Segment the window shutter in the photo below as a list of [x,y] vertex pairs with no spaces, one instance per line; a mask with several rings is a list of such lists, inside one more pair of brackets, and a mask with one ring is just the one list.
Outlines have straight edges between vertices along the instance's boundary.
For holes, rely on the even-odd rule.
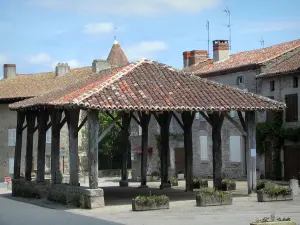
[[46,143],[51,143],[52,135],[52,133],[50,132],[52,132],[51,129],[52,128],[49,128],[46,134]]
[[298,94],[292,94],[290,95],[286,95],[285,97],[286,107],[287,105],[286,112],[286,121],[289,122],[294,122],[298,121]]
[[203,160],[208,160],[207,142],[207,136],[200,136],[200,159]]
[[8,132],[8,146],[12,147],[15,146],[16,140],[16,129],[9,129]]
[[239,136],[230,136],[230,161],[233,162],[241,162],[241,137]]

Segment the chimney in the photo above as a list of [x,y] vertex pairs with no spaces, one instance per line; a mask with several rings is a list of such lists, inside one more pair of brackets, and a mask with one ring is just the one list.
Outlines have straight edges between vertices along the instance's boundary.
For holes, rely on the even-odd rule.
[[108,61],[104,60],[94,60],[92,64],[92,72],[97,73],[103,70],[109,69],[111,68],[111,64]]
[[3,75],[4,79],[11,78],[16,76],[16,64],[4,64],[3,69]]
[[193,65],[206,60],[208,59],[208,51],[204,50],[194,50],[192,51],[187,51],[183,52],[183,57],[184,67],[192,66]]
[[228,59],[229,55],[229,41],[227,40],[214,40],[213,43],[213,58],[214,62],[215,62]]
[[58,63],[56,67],[56,76],[62,76],[68,73],[70,69],[70,65],[69,67],[68,63]]

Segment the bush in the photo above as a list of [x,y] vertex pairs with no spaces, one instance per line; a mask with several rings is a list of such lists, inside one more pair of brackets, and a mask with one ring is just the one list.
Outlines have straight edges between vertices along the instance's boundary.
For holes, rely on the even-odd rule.
[[151,173],[151,176],[155,176],[159,177],[160,176],[159,172],[155,171]]
[[284,218],[277,217],[276,219],[275,214],[273,214],[269,217],[265,217],[262,219],[258,219],[252,222],[257,223],[271,222],[284,221],[291,221],[291,219],[290,218],[286,218],[282,217]]
[[271,181],[265,180],[258,180],[257,182],[256,189],[257,191],[265,188],[265,184]]
[[150,206],[154,204],[157,206],[161,206],[167,204],[169,202],[169,198],[165,195],[158,196],[152,195],[154,196],[137,196],[135,199],[136,204],[140,206]]
[[265,189],[261,189],[257,192],[260,193],[266,194],[270,197],[285,196],[291,195],[292,194],[292,190],[287,187],[280,186],[276,186],[278,187]]
[[206,179],[198,178],[193,178],[193,184],[194,188],[200,188],[202,187],[207,188],[208,186],[208,181]]
[[236,182],[233,180],[224,179],[223,181],[222,179],[222,190],[227,191],[228,189],[228,191],[232,190],[236,190]]
[[178,178],[174,177],[172,177],[168,179],[170,180],[167,182],[173,186],[178,186]]
[[201,189],[197,195],[200,196],[216,197],[221,198],[219,199],[224,199],[228,194],[228,193],[224,191],[220,191],[213,188],[203,188],[205,189]]

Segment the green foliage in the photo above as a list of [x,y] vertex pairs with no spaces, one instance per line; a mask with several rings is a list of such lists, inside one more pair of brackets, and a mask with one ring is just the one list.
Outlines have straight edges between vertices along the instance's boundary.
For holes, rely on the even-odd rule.
[[227,196],[228,196],[228,193],[224,191],[220,191],[213,188],[203,188],[205,189],[200,189],[199,193],[197,195],[202,197],[203,196],[212,197],[216,197],[222,200]]
[[275,188],[262,189],[258,190],[258,193],[266,194],[270,197],[285,196],[291,195],[292,194],[292,190],[287,187],[280,186],[276,186]]
[[256,223],[262,223],[269,222],[284,221],[291,221],[291,219],[289,218],[282,217],[284,218],[277,217],[276,219],[275,214],[271,214],[271,216],[269,217],[265,217],[262,219],[258,219],[253,222]]
[[155,171],[151,173],[151,176],[155,176],[159,177],[160,176],[159,172]]
[[150,206],[155,204],[157,206],[161,206],[167,204],[169,202],[169,198],[165,195],[158,196],[152,195],[154,196],[137,196],[135,199],[136,204],[140,206]]
[[202,188],[207,188],[208,186],[208,181],[206,179],[198,178],[193,178],[193,187],[197,189]]
[[58,178],[58,183],[61,184],[62,184],[63,180],[63,175],[61,171],[59,171],[57,175],[58,176],[57,180]]
[[173,186],[178,186],[178,178],[174,177],[170,177],[172,178],[169,178],[168,183],[169,183]]
[[231,190],[236,190],[236,182],[234,180],[224,179],[222,181],[222,190],[226,190],[224,191]]
[[271,181],[267,180],[258,180],[257,182],[256,189],[257,191],[265,188],[265,184]]

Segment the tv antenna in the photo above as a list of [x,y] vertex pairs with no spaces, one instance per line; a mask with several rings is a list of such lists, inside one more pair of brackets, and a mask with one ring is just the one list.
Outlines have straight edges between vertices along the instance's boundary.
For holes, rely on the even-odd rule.
[[227,14],[228,18],[228,26],[227,24],[229,31],[229,50],[231,50],[231,12],[229,8],[227,6],[226,9],[223,11]]
[[264,48],[264,43],[265,43],[263,38],[261,36],[260,42],[263,48]]
[[210,32],[209,21],[207,20],[206,24],[208,39],[208,57],[209,59],[210,49]]

